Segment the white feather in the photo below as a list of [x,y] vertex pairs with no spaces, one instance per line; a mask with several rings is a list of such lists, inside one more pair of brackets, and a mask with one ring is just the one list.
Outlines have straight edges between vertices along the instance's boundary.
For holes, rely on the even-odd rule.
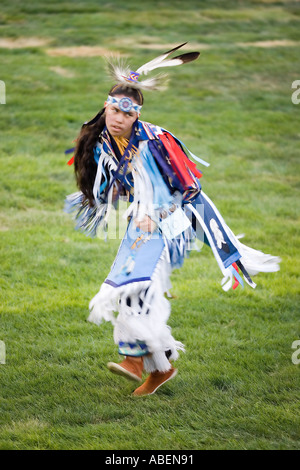
[[107,71],[109,75],[114,81],[119,82],[125,83],[126,81],[126,77],[128,77],[130,72],[130,69],[128,65],[123,61],[119,58],[107,58]]
[[155,77],[143,80],[139,83],[141,89],[150,90],[165,90],[167,87],[168,79],[166,75],[161,74]]
[[[120,58],[111,57],[107,59],[107,68],[109,76],[117,83],[123,84],[126,86],[143,90],[165,90],[167,87],[167,75],[163,74],[158,75],[155,77],[139,81],[133,81],[128,78],[130,74],[131,70],[128,65],[123,62]],[[140,75],[146,75],[151,71],[155,69],[180,65],[195,59],[199,53],[189,53],[178,56],[171,59],[167,59],[170,54],[184,46],[187,43],[184,43],[166,52],[143,65],[136,70],[136,73]]]
[[142,74],[142,73],[146,75],[148,72],[156,68],[161,66],[160,64],[173,52],[178,49],[185,45],[187,43],[184,43],[166,52],[152,60],[143,65],[136,70],[137,73]]
[[147,72],[144,71],[143,73],[145,74],[157,68],[161,68],[165,67],[176,66],[180,65],[184,62],[180,59],[173,58],[175,59],[171,59],[158,63],[159,64],[154,64],[151,68],[147,68]]

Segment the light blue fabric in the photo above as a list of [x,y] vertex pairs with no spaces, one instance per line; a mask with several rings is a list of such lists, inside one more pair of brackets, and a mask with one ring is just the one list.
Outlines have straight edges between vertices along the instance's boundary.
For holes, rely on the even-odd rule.
[[[148,234],[142,231],[136,227],[132,218],[126,233],[123,239],[114,263],[108,276],[104,282],[116,287],[133,282],[145,281],[150,280],[161,256],[164,246],[164,242],[162,236],[157,232],[154,233],[147,239]],[[143,234],[143,238],[139,241],[138,238]]]
[[233,275],[238,281],[242,287],[244,287],[244,283],[243,280],[239,274],[234,268],[231,264],[229,267],[229,268]]
[[172,203],[173,198],[172,197],[167,186],[164,181],[159,171],[153,156],[148,147],[147,144],[142,151],[141,156],[143,160],[143,165],[146,170],[148,175],[150,178],[153,188],[154,195],[153,202],[155,208],[169,207]]
[[138,341],[135,343],[131,343],[119,342],[119,354],[127,356],[140,357],[141,357],[150,353],[149,352],[147,345],[143,342]]

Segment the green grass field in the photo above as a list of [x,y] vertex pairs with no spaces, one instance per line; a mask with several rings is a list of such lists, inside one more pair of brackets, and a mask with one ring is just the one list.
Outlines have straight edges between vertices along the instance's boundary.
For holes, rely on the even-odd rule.
[[[0,104],[0,234],[1,272],[0,341],[5,344],[6,356],[0,365],[0,449],[130,449],[172,450],[223,449],[300,449],[299,366],[292,357],[300,358],[292,347],[293,342],[300,339],[299,316],[299,188],[300,104],[292,104],[292,83],[300,78],[300,1],[259,1],[136,1],[33,1],[2,0],[0,8],[0,80],[6,84],[6,104]],[[81,125],[101,108],[111,84],[105,76],[103,53],[118,52],[129,59],[134,69],[170,47],[189,41],[184,50],[201,50],[199,61],[169,71],[171,87],[161,94],[146,93],[142,119],[165,127],[183,140],[192,151],[212,164],[203,172],[202,185],[235,233],[245,233],[244,244],[282,257],[281,272],[256,276],[257,287],[224,292],[220,285],[222,275],[210,250],[205,246],[201,253],[192,252],[182,269],[172,274],[173,295],[170,324],[175,337],[186,345],[186,351],[177,362],[179,375],[152,396],[138,399],[130,396],[136,385],[109,373],[105,364],[110,360],[119,361],[110,323],[98,327],[87,322],[89,300],[95,295],[109,271],[118,247],[119,240],[89,239],[74,230],[73,223],[63,210],[65,196],[76,190],[73,171],[66,163],[65,149],[71,147]]]

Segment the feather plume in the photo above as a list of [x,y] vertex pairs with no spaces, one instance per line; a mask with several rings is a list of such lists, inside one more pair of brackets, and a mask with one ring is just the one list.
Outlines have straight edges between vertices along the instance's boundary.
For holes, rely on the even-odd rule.
[[[163,74],[160,74],[152,78],[139,81],[136,81],[129,78],[131,71],[130,67],[119,58],[118,59],[112,58],[107,58],[107,70],[109,75],[113,81],[130,87],[145,90],[164,90],[167,86],[167,75]],[[173,58],[168,58],[171,54],[188,43],[183,43],[170,50],[165,52],[159,56],[143,65],[136,70],[136,73],[140,75],[146,75],[151,71],[160,68],[176,66],[181,65],[196,60],[199,56],[201,52],[192,52],[179,55]]]
[[146,75],[149,71],[155,69],[153,68],[157,68],[158,64],[159,64],[165,60],[169,55],[185,45],[188,43],[184,43],[170,50],[165,52],[161,55],[143,65],[136,70],[137,73]]
[[182,64],[190,62],[198,58],[200,54],[199,52],[191,52],[193,53],[188,53],[180,55],[168,60],[165,60],[159,63],[153,65],[149,68],[148,66],[146,73],[145,70],[143,73],[145,74],[157,68],[160,68],[174,66],[182,65]]
[[129,66],[124,63],[119,61],[115,63],[111,60],[107,60],[107,71],[109,76],[115,83],[119,83],[129,87],[134,88],[145,90],[161,91],[167,88],[168,78],[166,74],[160,74],[155,77],[145,79],[145,80],[135,82],[133,81],[129,81],[127,77],[129,76],[130,72]]
[[109,76],[113,81],[118,83],[121,82],[125,82],[126,77],[128,76],[130,72],[130,68],[128,64],[124,61],[124,59],[119,57],[109,56],[110,57],[106,57],[106,69]]

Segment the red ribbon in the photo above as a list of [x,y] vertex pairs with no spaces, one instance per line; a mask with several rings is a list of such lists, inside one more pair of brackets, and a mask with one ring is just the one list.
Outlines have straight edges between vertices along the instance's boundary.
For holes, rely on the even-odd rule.
[[66,163],[70,166],[74,163],[74,154],[71,159]]
[[[233,290],[237,288],[239,284],[239,282],[234,276],[235,281],[234,285],[232,287]],[[237,265],[236,263],[232,263],[232,265],[237,272],[239,272],[238,269]]]
[[196,168],[196,164],[190,160],[172,136],[168,133],[164,132],[163,134],[159,136],[164,146],[168,153],[172,167],[185,190],[196,185],[193,176],[200,178],[203,174]]

